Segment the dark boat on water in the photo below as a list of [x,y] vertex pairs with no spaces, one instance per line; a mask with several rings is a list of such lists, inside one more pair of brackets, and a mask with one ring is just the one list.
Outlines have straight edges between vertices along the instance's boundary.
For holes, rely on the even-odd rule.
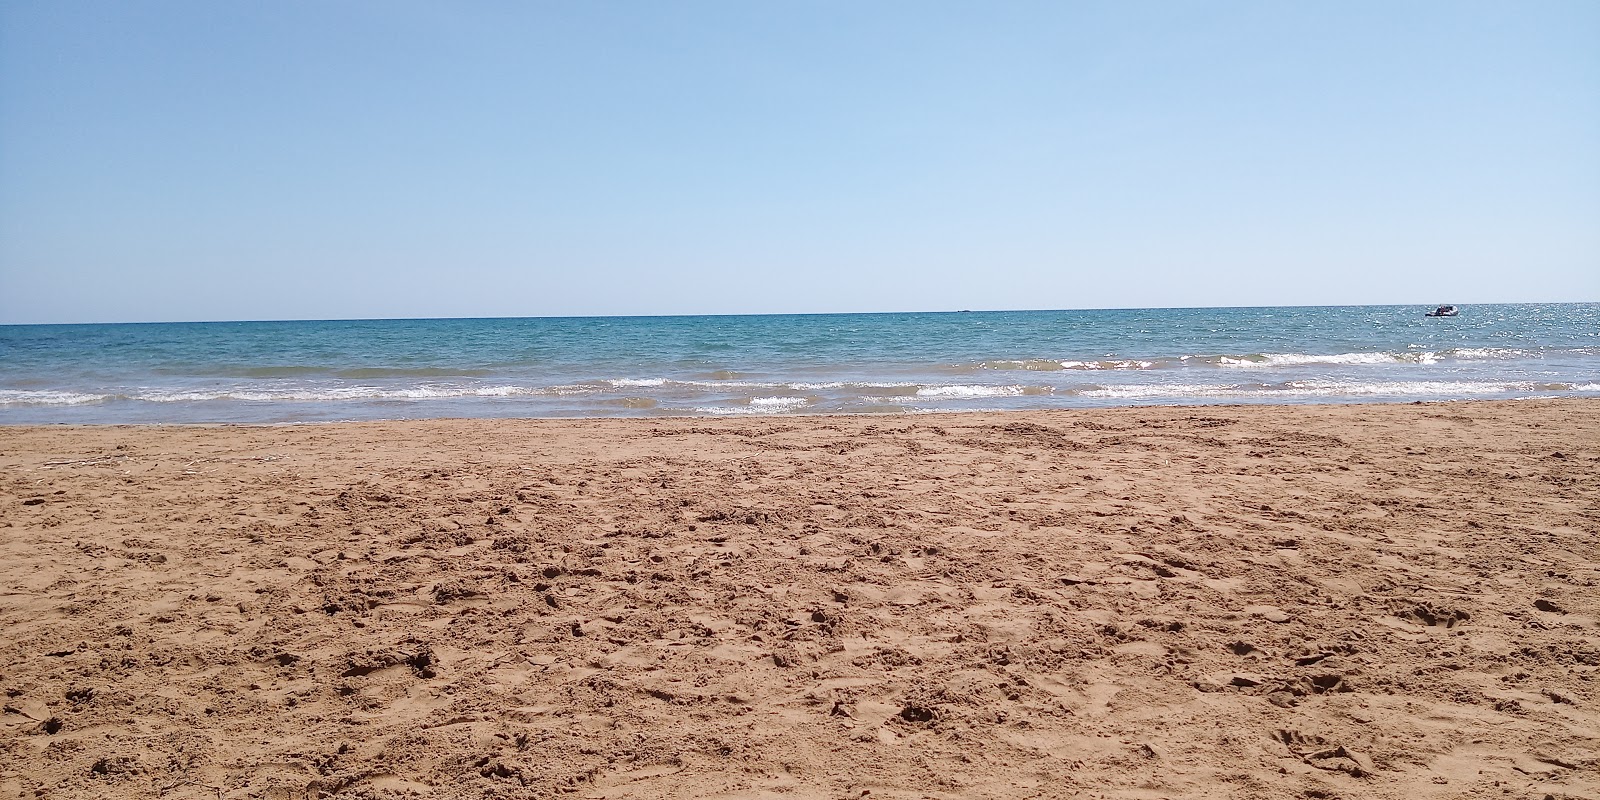
[[1453,317],[1458,316],[1459,310],[1455,305],[1442,305],[1433,311],[1425,313],[1426,317]]

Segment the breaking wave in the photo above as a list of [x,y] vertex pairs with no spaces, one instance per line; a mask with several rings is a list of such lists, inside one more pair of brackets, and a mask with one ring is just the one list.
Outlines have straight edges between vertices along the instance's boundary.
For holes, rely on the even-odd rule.
[[284,365],[280,366],[230,367],[217,370],[214,374],[252,378],[301,378],[326,376],[339,378],[367,380],[389,378],[442,378],[483,377],[491,374],[491,370],[473,368],[405,367],[344,367]]
[[1423,320],[1421,308],[1369,307],[880,315],[314,322],[125,326],[0,326],[0,424],[72,422],[263,422],[410,417],[760,415],[1042,409],[1164,403],[1317,403],[1567,396],[1594,398],[1600,391],[1600,304],[1474,306],[1446,324]]
[[975,385],[952,385],[948,386],[924,386],[915,391],[916,396],[926,398],[971,398],[1017,396],[1025,393],[1027,388],[1019,385],[1003,386]]
[[1038,359],[986,361],[971,365],[956,365],[951,369],[958,371],[994,370],[999,371],[1051,371],[1074,370],[1143,370],[1173,365],[1170,359],[1143,360],[1139,359],[1075,360]]
[[[1291,352],[1262,352],[1254,353],[1083,359],[1030,358],[988,360],[974,363],[948,365],[946,370],[954,373],[989,371],[1136,371],[1191,368],[1201,366],[1225,368],[1261,368],[1323,365],[1340,366],[1390,365],[1395,364],[1428,365],[1450,362],[1505,360],[1546,357],[1546,351],[1530,351],[1513,348],[1454,348],[1456,349],[1354,352],[1326,354]],[[1577,355],[1594,355],[1590,348],[1579,348],[1568,351],[1553,351],[1550,355],[1565,352]]]
[[1350,353],[1327,355],[1319,355],[1292,353],[1278,354],[1256,354],[1238,357],[1217,356],[1212,359],[1202,359],[1223,367],[1269,367],[1323,364],[1330,365],[1369,365],[1402,363],[1429,364],[1438,362],[1438,356],[1432,352],[1402,353],[1373,352],[1369,353]]
[[1424,350],[1357,352],[1332,354],[1280,353],[1260,353],[1241,355],[1190,356],[1185,359],[1224,367],[1272,367],[1314,365],[1355,366],[1401,364],[1431,365],[1443,362],[1483,361],[1540,358],[1542,354],[1513,348],[1456,348],[1436,351]]
[[589,389],[579,386],[526,387],[518,386],[481,386],[477,387],[423,386],[396,388],[354,386],[293,389],[139,390],[96,394],[55,391],[0,390],[0,405],[76,405],[117,401],[133,401],[151,403],[197,403],[219,401],[254,402],[396,401],[462,398],[485,398],[527,396],[555,396],[586,393]]
[[21,405],[66,406],[92,404],[114,399],[114,395],[61,391],[0,390],[0,405]]
[[757,397],[750,400],[749,404],[753,407],[764,409],[771,409],[784,410],[804,407],[810,404],[810,399],[798,397]]
[[1081,390],[1077,393],[1087,397],[1135,400],[1167,398],[1178,400],[1186,398],[1233,398],[1244,399],[1267,398],[1408,397],[1448,397],[1515,394],[1533,392],[1581,392],[1600,391],[1600,384],[1579,384],[1526,381],[1414,381],[1348,382],[1313,380],[1287,382],[1280,384],[1245,384],[1241,385],[1187,384],[1110,385]]

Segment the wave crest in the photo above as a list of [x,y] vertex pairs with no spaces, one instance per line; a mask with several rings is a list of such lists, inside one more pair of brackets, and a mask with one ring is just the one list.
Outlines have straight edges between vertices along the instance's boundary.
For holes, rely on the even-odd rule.
[[104,402],[116,398],[113,395],[51,390],[0,390],[0,405],[42,405],[46,406],[73,405],[80,405]]
[[924,386],[917,389],[915,393],[917,397],[934,398],[971,398],[1016,396],[1024,394],[1028,388],[1020,385],[997,386],[993,385],[946,385],[944,386]]

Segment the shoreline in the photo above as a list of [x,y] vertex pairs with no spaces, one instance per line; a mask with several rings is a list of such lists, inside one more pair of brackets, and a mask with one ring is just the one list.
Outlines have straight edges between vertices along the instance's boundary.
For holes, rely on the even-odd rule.
[[1600,403],[1600,397],[1574,396],[1531,396],[1510,398],[1457,398],[1414,400],[1351,400],[1335,402],[1296,401],[1286,402],[1191,404],[1177,403],[1044,408],[921,410],[901,412],[789,412],[734,414],[668,414],[649,416],[460,416],[286,421],[272,422],[105,422],[7,423],[0,419],[0,431],[35,429],[82,429],[89,430],[119,428],[144,429],[177,428],[277,428],[377,424],[506,422],[511,423],[616,421],[623,422],[674,421],[688,420],[763,421],[821,419],[859,419],[910,420],[942,416],[993,415],[1073,414],[1141,410],[1301,408],[1381,407],[1544,402],[1559,403]]
[[1044,795],[1403,798],[1600,795],[1600,515],[1600,398],[1318,404],[1158,406],[895,415],[597,418],[486,418],[257,424],[0,426],[0,691],[0,797],[153,798],[246,797],[551,796],[972,798]]

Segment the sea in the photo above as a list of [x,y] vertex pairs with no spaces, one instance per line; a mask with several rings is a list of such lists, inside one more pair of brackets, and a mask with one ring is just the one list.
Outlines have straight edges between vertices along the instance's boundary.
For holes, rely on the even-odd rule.
[[794,315],[284,321],[0,326],[0,424],[83,423],[295,423],[376,419],[523,417],[778,416],[804,414],[884,414],[1152,405],[1402,402],[1600,396],[1600,303],[1464,305],[1457,317],[1424,317],[1424,306],[1387,306],[1023,311]]

